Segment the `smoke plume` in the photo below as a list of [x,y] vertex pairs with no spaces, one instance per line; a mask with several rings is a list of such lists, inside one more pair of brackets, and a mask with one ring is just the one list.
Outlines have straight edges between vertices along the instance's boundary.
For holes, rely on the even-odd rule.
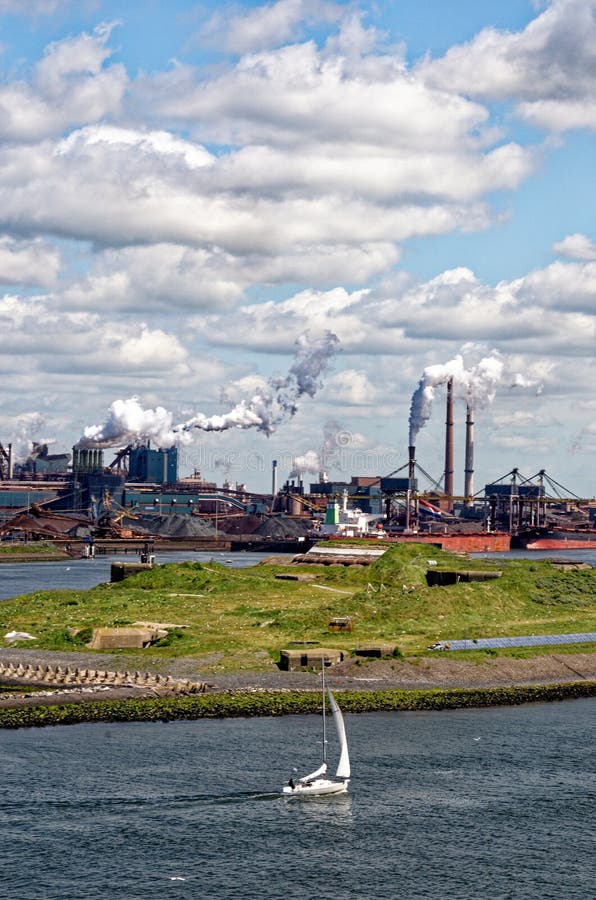
[[409,422],[409,445],[414,446],[418,433],[430,418],[436,387],[445,384],[452,376],[455,381],[462,378],[464,370],[463,357],[459,356],[445,364],[432,365],[425,368],[411,400]]
[[[85,428],[83,436],[78,443],[78,447],[104,448],[151,441],[158,447],[167,448],[181,442],[173,424],[173,415],[164,408],[159,406],[154,409],[144,409],[136,396],[124,400],[115,400],[109,408],[107,417],[103,425],[93,425]],[[183,443],[191,443],[189,438]]]
[[323,470],[322,462],[320,453],[315,450],[309,450],[302,455],[295,457],[292,462],[292,467],[289,478],[298,478],[307,473],[312,474],[317,474]]
[[41,429],[45,427],[46,421],[42,414],[38,412],[24,413],[17,419],[12,433],[9,439],[12,446],[13,461],[17,463],[24,463],[32,452],[36,444],[39,445],[43,444],[50,445],[54,443],[54,440],[40,437]]
[[214,460],[214,467],[217,469],[221,469],[226,480],[230,474],[232,467],[232,460],[229,455],[225,457],[216,457]]
[[297,478],[306,473],[317,474],[332,467],[341,468],[338,464],[338,453],[339,449],[346,446],[346,437],[350,435],[334,420],[329,420],[324,424],[323,435],[323,442],[319,451],[311,449],[293,459],[291,471],[288,478]]
[[298,408],[298,401],[305,393],[312,398],[320,385],[319,378],[326,370],[337,349],[339,341],[335,334],[328,330],[322,338],[312,339],[308,332],[301,334],[296,342],[297,349],[294,363],[285,377],[271,377],[265,387],[261,389],[248,401],[243,400],[226,414],[207,417],[201,412],[179,427],[184,431],[195,428],[207,431],[222,431],[233,427],[242,428],[255,428],[270,436],[282,421],[295,415]]
[[286,376],[272,378],[248,400],[243,400],[227,413],[209,416],[199,412],[184,423],[173,424],[173,414],[162,407],[143,409],[137,397],[114,401],[109,408],[107,419],[103,424],[87,426],[77,446],[99,448],[152,441],[155,446],[163,448],[190,443],[192,430],[222,431],[232,428],[254,428],[268,435],[274,432],[279,424],[296,413],[300,398],[306,394],[313,398],[320,385],[320,378],[327,369],[338,347],[339,341],[334,333],[327,331],[321,338],[312,338],[308,332],[301,334],[296,341],[297,348],[294,361]]
[[498,385],[504,381],[505,364],[496,352],[492,352],[470,369],[465,369],[463,359],[461,355],[446,363],[426,367],[411,400],[409,424],[409,446],[415,446],[417,434],[430,418],[436,387],[446,384],[449,379],[453,379],[454,396],[464,400],[472,408],[481,408],[491,403],[494,399]]

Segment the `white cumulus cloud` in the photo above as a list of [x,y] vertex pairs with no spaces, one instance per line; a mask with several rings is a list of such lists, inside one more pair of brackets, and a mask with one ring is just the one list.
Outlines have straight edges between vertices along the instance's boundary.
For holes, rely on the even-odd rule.
[[47,47],[44,56],[37,64],[31,84],[24,81],[4,82],[0,87],[0,138],[13,141],[35,141],[74,125],[97,121],[118,110],[126,88],[128,79],[123,65],[116,63],[105,65],[112,53],[106,45],[113,26],[98,26],[93,35],[85,34],[54,42]]
[[596,0],[552,0],[545,9],[520,32],[503,31],[487,26],[469,42],[451,47],[442,58],[423,60],[416,69],[427,83],[473,97],[516,101],[519,114],[534,125],[557,132],[579,127],[596,128]]
[[566,237],[561,241],[554,244],[553,249],[555,252],[570,259],[596,261],[596,244],[586,235],[580,233],[576,233]]

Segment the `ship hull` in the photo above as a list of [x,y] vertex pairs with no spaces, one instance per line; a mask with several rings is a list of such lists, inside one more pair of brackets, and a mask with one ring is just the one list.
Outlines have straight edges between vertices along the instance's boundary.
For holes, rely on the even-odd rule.
[[[409,543],[428,544],[448,551],[470,553],[495,552],[508,552],[510,548],[511,538],[509,534],[504,532],[479,533],[454,533],[450,534],[430,533],[402,533],[383,536],[382,543]],[[331,536],[332,541],[336,536]]]
[[556,529],[534,529],[526,532],[521,532],[512,539],[511,545],[513,549],[540,550],[549,550],[596,549],[596,531],[579,531]]

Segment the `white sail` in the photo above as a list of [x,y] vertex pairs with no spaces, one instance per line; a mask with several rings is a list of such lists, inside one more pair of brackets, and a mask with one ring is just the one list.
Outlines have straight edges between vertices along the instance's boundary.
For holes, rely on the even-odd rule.
[[323,667],[322,674],[322,708],[323,730],[323,761],[321,766],[313,772],[300,778],[296,782],[292,777],[281,793],[289,799],[294,798],[304,798],[347,793],[350,776],[350,765],[345,728],[341,712],[331,691],[327,690],[332,713],[341,748],[340,758],[335,780],[327,777],[326,750],[326,699],[325,672]]
[[339,763],[336,773],[336,777],[345,779],[349,779],[351,772],[347,741],[343,717],[341,711],[336,702],[331,690],[328,689],[328,693],[333,717],[340,743],[341,751]]
[[313,780],[325,774],[327,770],[327,766],[324,762],[318,769],[308,775],[304,776],[300,778],[300,782],[308,782]]

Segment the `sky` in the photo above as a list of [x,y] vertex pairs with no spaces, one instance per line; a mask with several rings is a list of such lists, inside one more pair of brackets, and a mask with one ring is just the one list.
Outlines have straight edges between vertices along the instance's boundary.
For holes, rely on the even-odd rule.
[[595,496],[596,404],[593,387],[596,298],[596,0],[401,0],[355,3],[330,0],[280,0],[271,3],[174,0],[0,0],[0,442],[25,454],[32,441],[50,441],[52,453],[68,451],[82,436],[116,448],[126,440],[178,441],[182,475],[199,468],[206,479],[242,481],[255,491],[270,488],[272,459],[278,459],[281,481],[292,473],[309,483],[323,467],[335,481],[358,475],[386,475],[406,464],[408,442],[415,439],[417,460],[437,481],[443,473],[444,378],[456,375],[455,492],[463,492],[465,406],[474,408],[476,490],[518,468],[529,479],[542,469],[573,494]]

